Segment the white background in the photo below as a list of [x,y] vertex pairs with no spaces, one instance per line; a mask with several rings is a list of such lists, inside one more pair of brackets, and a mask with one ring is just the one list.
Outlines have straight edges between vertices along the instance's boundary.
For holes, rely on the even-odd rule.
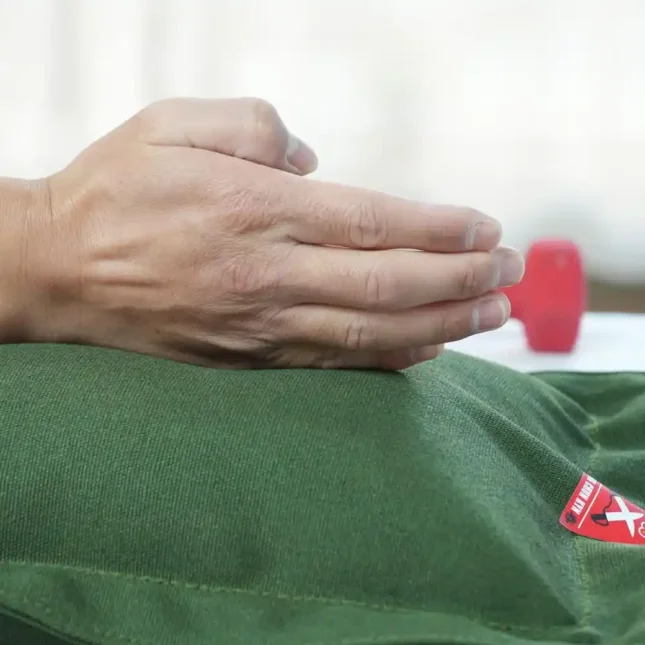
[[536,236],[570,236],[582,245],[590,273],[608,279],[645,282],[645,0],[227,0],[0,0],[0,175],[37,176],[59,169],[82,147],[152,100],[173,95],[219,96],[258,95],[275,102],[292,130],[311,143],[321,158],[319,177],[381,189],[417,198],[469,204],[496,215],[505,224],[506,242],[524,249]]

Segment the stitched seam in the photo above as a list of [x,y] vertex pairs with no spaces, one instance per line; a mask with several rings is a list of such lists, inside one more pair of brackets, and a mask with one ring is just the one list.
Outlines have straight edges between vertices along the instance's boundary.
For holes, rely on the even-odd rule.
[[[338,641],[338,645],[393,645],[402,638],[425,640],[431,639],[438,645],[445,642],[445,636],[425,633],[412,634],[406,633],[394,633],[376,638],[342,638]],[[103,631],[91,625],[83,626],[69,621],[66,625],[57,628],[57,631],[66,632],[73,630],[83,631],[87,628],[100,638],[115,639],[129,645],[157,645],[149,640],[141,641],[123,635],[115,631]],[[54,615],[54,619],[58,618],[44,601],[33,601],[23,600],[23,604],[29,604],[40,609],[47,615]],[[454,645],[481,645],[481,639],[476,640],[460,636],[452,637]],[[310,642],[303,645],[330,645],[330,640]],[[0,590],[0,595],[4,595],[4,591]]]
[[[338,645],[393,645],[402,638],[409,639],[417,639],[427,641],[431,639],[438,644],[445,642],[445,636],[426,632],[414,634],[407,632],[402,633],[398,632],[376,638],[342,638],[337,641]],[[57,631],[63,632],[63,636],[76,636],[69,634],[70,630],[83,632],[88,629],[95,635],[103,639],[115,639],[129,645],[156,645],[154,641],[133,639],[114,630],[108,631],[101,630],[92,625],[82,625],[69,620],[65,625],[56,627]],[[37,601],[23,599],[22,603],[42,610],[44,614],[52,616],[54,620],[60,619],[51,609],[44,600]],[[463,636],[452,637],[454,645],[481,645],[481,639],[464,638]],[[493,622],[480,625],[489,628],[508,631],[507,627]],[[310,642],[303,645],[330,645],[330,640]],[[5,591],[0,589],[0,596],[8,597]],[[134,581],[143,580],[143,578],[133,577]],[[395,611],[399,611],[399,608],[391,608]],[[212,592],[212,588],[207,588]]]
[[[58,571],[66,571],[86,575],[90,577],[96,576],[113,578],[135,582],[148,583],[183,589],[221,594],[239,595],[297,602],[303,602],[369,609],[390,613],[411,614],[416,613],[430,615],[443,612],[434,612],[421,608],[399,607],[385,604],[369,603],[356,600],[318,596],[293,595],[284,593],[220,586],[220,587],[182,581],[129,574],[116,571],[109,571],[64,565],[56,565],[41,563],[34,563],[4,560],[0,561],[0,565],[5,564],[30,568],[40,568]],[[484,627],[507,632],[524,632],[538,634],[549,634],[558,629],[570,627],[573,625],[562,625],[545,628],[545,627],[501,623],[494,621],[488,621],[477,616],[454,613],[453,616],[460,617],[470,620]],[[0,588],[0,596],[11,598],[9,592],[5,589]],[[44,598],[39,601],[46,608],[47,602]],[[25,604],[33,604],[33,601],[25,600]]]

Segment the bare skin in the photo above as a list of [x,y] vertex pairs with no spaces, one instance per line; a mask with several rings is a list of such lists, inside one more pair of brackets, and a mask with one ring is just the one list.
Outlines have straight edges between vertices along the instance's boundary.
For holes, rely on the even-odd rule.
[[515,251],[499,247],[501,228],[495,220],[472,209],[415,202],[369,191],[304,178],[317,164],[313,151],[289,133],[273,107],[257,98],[220,101],[179,99],[153,104],[89,147],[66,168],[47,179],[32,182],[0,181],[0,340],[7,342],[66,342],[111,347],[213,367],[349,367],[399,369],[439,355],[442,344],[504,325],[510,313],[507,299],[493,290],[520,281],[524,262]]

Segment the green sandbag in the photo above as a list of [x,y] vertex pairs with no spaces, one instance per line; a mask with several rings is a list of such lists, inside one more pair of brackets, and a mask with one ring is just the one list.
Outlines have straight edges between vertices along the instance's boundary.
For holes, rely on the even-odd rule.
[[645,549],[578,537],[559,525],[559,517],[585,471],[637,504],[645,503],[645,375],[523,374],[455,353],[402,373],[297,370],[217,371],[109,350],[64,346],[37,345],[0,347],[0,644],[5,645],[214,645],[366,645],[582,643],[645,644]]

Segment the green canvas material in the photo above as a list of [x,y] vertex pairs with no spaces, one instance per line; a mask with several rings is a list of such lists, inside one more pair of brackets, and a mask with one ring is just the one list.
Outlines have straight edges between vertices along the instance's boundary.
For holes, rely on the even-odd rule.
[[641,506],[645,501],[645,375],[522,374],[454,353],[400,374],[351,371],[217,371],[109,350],[45,345],[0,347],[0,644],[5,645],[422,645],[502,645],[574,643],[645,644],[645,548],[592,541],[560,527],[558,519],[584,471]]

